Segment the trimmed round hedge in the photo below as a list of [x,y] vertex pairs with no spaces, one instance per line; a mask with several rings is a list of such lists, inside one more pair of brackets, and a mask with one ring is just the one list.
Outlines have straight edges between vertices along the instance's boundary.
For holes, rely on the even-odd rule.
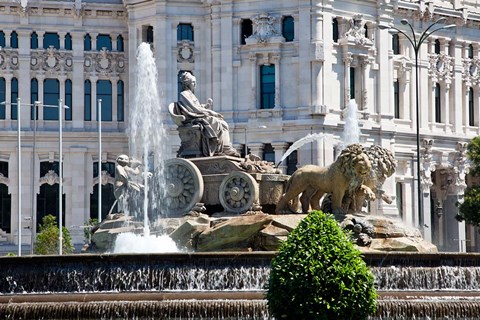
[[361,257],[361,252],[354,247],[350,238],[340,227],[331,214],[325,214],[321,211],[311,211],[289,235],[287,239],[282,245],[277,256],[273,259],[267,295],[269,311],[277,319],[313,319],[318,320],[329,319],[356,320],[367,319],[369,315],[375,313],[377,296],[374,286],[374,276]]

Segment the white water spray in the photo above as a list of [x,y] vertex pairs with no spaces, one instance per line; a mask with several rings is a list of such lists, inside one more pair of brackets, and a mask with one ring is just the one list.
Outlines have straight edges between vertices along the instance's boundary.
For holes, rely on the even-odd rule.
[[326,135],[322,133],[312,133],[298,140],[292,144],[282,157],[278,164],[277,163],[277,167],[292,153],[304,145],[311,142],[324,139]]
[[[143,250],[142,252],[164,252],[164,247],[171,248],[169,237],[158,237],[150,235],[149,220],[149,208],[155,211],[156,205],[161,197],[162,188],[154,187],[164,184],[158,179],[162,179],[163,174],[155,174],[155,181],[150,178],[152,169],[162,164],[168,154],[166,139],[167,135],[164,125],[165,121],[162,111],[157,86],[157,70],[154,57],[149,44],[143,43],[138,47],[136,57],[137,61],[135,89],[135,99],[129,113],[130,120],[128,130],[130,155],[139,160],[143,163],[143,180],[144,188],[143,207],[138,209],[144,217],[143,236],[132,234],[122,234],[117,237],[114,252],[132,252],[132,246],[136,247],[134,251]],[[126,212],[126,214],[138,216],[140,212]]]
[[358,107],[354,99],[351,99],[346,110],[344,111],[345,123],[344,130],[342,136],[341,150],[343,150],[346,146],[351,144],[360,142],[360,131],[358,123],[357,113],[358,111]]

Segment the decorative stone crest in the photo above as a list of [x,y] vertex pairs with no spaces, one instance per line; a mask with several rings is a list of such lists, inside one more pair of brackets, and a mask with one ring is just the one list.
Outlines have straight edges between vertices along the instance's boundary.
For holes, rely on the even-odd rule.
[[182,41],[178,43],[178,48],[177,61],[180,62],[185,62],[194,63],[194,50],[193,43],[190,41],[186,40],[182,40]]
[[57,72],[64,71],[69,72],[73,70],[73,58],[72,53],[68,52],[60,52],[51,45],[48,49],[44,50],[39,50],[32,52],[30,61],[31,69],[35,71],[42,70],[48,72]]
[[7,186],[9,185],[9,179],[6,177],[1,173],[0,174],[0,184],[3,184]]
[[420,163],[421,161],[421,177],[420,175],[422,191],[427,194],[433,185],[433,182],[430,174],[436,170],[436,166],[432,159],[432,148],[434,140],[432,139],[422,139],[422,143],[423,147],[421,150]]
[[5,49],[0,47],[0,70],[18,70],[19,65],[18,58],[18,52],[17,50]]
[[49,170],[45,176],[40,178],[40,185],[46,184],[50,185],[50,186],[60,182],[59,176],[53,170]]
[[116,74],[125,72],[125,59],[123,53],[113,53],[103,48],[100,52],[93,52],[85,53],[84,62],[84,71],[87,72],[97,72],[95,73],[106,75],[114,73]]
[[433,82],[445,81],[447,84],[451,84],[452,74],[452,62],[453,58],[443,53],[438,54],[430,54],[429,59],[429,74],[431,77]]
[[365,21],[361,18],[364,17],[360,14],[356,14],[349,20],[348,25],[348,29],[344,35],[347,40],[355,43],[355,45],[364,45],[371,42],[365,35],[365,27],[364,29]]
[[463,67],[462,76],[463,80],[467,86],[471,87],[472,86],[480,84],[480,60],[479,58],[475,58],[471,59],[469,58],[465,58],[467,59],[463,59]]
[[281,37],[280,33],[276,30],[275,26],[276,18],[272,16],[267,13],[262,13],[252,18],[253,28],[253,34],[247,39],[255,39],[259,43],[265,43],[269,42],[270,38],[275,37]]

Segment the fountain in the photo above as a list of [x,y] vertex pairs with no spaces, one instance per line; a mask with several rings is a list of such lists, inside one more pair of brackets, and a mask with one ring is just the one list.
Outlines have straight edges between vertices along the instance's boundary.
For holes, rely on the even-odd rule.
[[[251,154],[242,160],[229,148],[229,140],[223,135],[222,140],[228,154],[201,134],[201,126],[216,128],[220,118],[203,122],[189,121],[181,111],[189,105],[186,100],[171,104],[169,110],[178,128],[182,144],[177,159],[162,159],[159,155],[168,153],[162,150],[162,115],[157,105],[158,99],[153,60],[149,46],[142,44],[138,51],[137,93],[129,130],[131,158],[122,154],[118,160],[118,199],[127,215],[111,215],[95,233],[98,241],[106,244],[116,238],[116,251],[123,254],[88,254],[65,256],[0,257],[0,317],[4,319],[39,319],[43,318],[74,319],[271,319],[264,297],[270,271],[270,263],[280,243],[302,218],[301,214],[273,215],[274,206],[282,197],[288,177],[278,173],[274,166]],[[480,282],[480,254],[455,254],[392,252],[365,250],[364,259],[375,275],[379,297],[377,312],[371,320],[408,319],[477,319],[480,308],[479,294],[476,290]],[[379,158],[394,164],[385,149],[374,148],[366,150],[359,147],[364,161],[373,169],[372,184],[366,185],[379,199],[389,200],[377,184],[393,173]],[[366,215],[357,220],[346,220],[345,225],[358,233],[358,239],[366,240],[361,234],[371,232],[380,238],[393,233],[417,236],[416,232],[391,224],[377,224]],[[295,148],[315,139],[324,139],[323,135],[313,134],[299,140]],[[121,189],[128,180],[121,180],[122,175],[132,181],[133,190],[129,193]],[[356,119],[351,107],[345,119]],[[342,208],[358,210],[358,206],[348,204]],[[211,111],[213,101],[201,106]],[[161,213],[162,219],[154,221],[155,213]],[[215,112],[204,111],[212,117],[219,117]],[[175,252],[179,244],[185,252]],[[314,194],[317,190],[303,190]],[[109,237],[112,230],[119,232]],[[220,129],[210,133],[221,134]]]

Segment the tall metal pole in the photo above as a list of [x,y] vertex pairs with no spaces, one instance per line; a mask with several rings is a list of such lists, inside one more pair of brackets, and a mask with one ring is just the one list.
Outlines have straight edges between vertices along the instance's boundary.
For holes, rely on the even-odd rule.
[[62,113],[63,107],[63,103],[62,99],[59,99],[58,102],[59,129],[59,255],[62,255],[63,239],[63,161],[62,157],[63,157],[62,153],[63,147],[62,134],[63,118],[62,120],[63,111]]
[[102,189],[101,172],[101,168],[102,146],[101,124],[102,118],[102,116],[101,118],[102,106],[102,99],[98,99],[98,109],[97,107],[98,113],[98,137],[99,141],[98,142],[98,222],[102,222]]
[[245,149],[245,157],[246,157],[248,153],[247,138],[247,127],[244,128],[244,133],[245,137],[244,135]]
[[31,206],[32,206],[31,221],[31,244],[30,255],[34,253],[33,246],[34,248],[35,236],[36,227],[35,220],[36,213],[35,182],[35,171],[36,165],[35,161],[36,157],[36,139],[37,123],[38,105],[39,101],[35,101],[33,105],[34,111],[34,123],[33,142],[32,163],[31,196],[32,201]]
[[20,113],[21,99],[17,97],[17,136],[18,148],[17,152],[18,168],[18,256],[21,256],[21,244],[22,246],[21,236],[22,232],[21,227],[21,220],[22,218],[21,213],[21,209],[22,205],[21,198],[21,169],[21,118]]

